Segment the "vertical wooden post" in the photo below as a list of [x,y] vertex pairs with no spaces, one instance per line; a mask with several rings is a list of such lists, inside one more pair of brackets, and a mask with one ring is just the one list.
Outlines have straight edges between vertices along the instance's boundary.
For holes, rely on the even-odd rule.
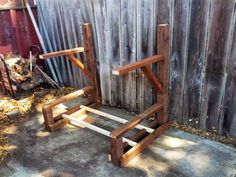
[[168,92],[169,74],[169,25],[167,24],[159,24],[157,30],[157,53],[164,56],[164,61],[160,62],[159,67],[160,80],[162,81],[163,85],[163,93],[159,96],[157,101],[159,102],[160,101],[162,102],[164,106],[163,110],[163,114],[161,117],[161,119],[158,119],[158,123],[162,123],[160,124],[167,122],[168,118]]
[[47,131],[51,131],[51,129],[49,125],[51,125],[55,123],[53,116],[53,114],[52,109],[47,109],[49,108],[45,107],[42,109],[43,114],[45,127]]
[[123,144],[122,137],[118,138],[118,139],[115,137],[111,137],[111,159],[112,163],[118,166],[121,166],[120,160],[123,154]]
[[96,58],[95,57],[94,51],[93,36],[92,31],[92,27],[90,23],[86,23],[82,25],[83,33],[83,38],[85,50],[85,53],[87,62],[87,67],[91,72],[93,76],[92,83],[95,89],[95,95],[92,97],[95,102],[101,102],[101,99],[99,79],[97,72]]

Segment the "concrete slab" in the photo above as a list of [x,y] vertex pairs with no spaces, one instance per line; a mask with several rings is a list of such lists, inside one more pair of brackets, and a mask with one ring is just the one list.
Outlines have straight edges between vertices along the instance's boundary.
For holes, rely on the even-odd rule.
[[[124,176],[135,177],[139,176],[158,177],[176,176],[207,177],[235,177],[236,173],[236,149],[231,147],[174,129],[170,129],[150,146],[134,159],[124,168],[120,168],[111,164],[108,160],[109,142],[108,138],[84,128],[76,128],[69,125],[58,131],[53,133],[49,133],[44,130],[42,114],[38,113],[31,116],[30,120],[17,126],[13,126],[5,130],[5,134],[10,138],[10,144],[16,148],[5,163],[0,168],[0,177],[72,177],[76,176],[83,177],[92,177],[96,176],[101,177],[115,177]],[[97,117],[96,124],[109,130],[119,126],[120,124],[107,119]],[[102,107],[101,110],[120,116],[126,119],[132,118],[126,111],[106,107]]]

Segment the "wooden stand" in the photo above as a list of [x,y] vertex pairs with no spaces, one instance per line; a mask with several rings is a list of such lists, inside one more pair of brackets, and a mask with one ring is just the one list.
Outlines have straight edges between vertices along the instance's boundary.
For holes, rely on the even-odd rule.
[[[113,70],[112,73],[119,76],[130,72],[137,69],[141,69],[159,95],[157,103],[153,105],[140,114],[135,116],[129,121],[113,115],[91,108],[93,106],[100,102],[100,92],[97,75],[95,57],[93,52],[92,35],[91,25],[85,24],[83,28],[84,33],[85,47],[63,51],[43,55],[39,56],[43,59],[57,56],[66,55],[69,60],[81,69],[83,73],[87,75],[91,82],[91,85],[80,90],[65,96],[43,107],[43,111],[46,130],[53,131],[69,123],[76,126],[82,126],[102,134],[111,138],[111,148],[110,155],[112,163],[119,166],[124,166],[158,137],[169,127],[168,116],[168,69],[169,47],[169,25],[158,25],[158,53],[160,54],[142,60],[132,64],[129,64]],[[52,107],[61,103],[81,95],[85,93],[91,93],[95,97],[91,100],[93,104],[89,106],[81,106],[53,118]],[[95,126],[82,120],[85,112],[89,112],[121,123],[124,125],[111,132]],[[72,54],[78,52],[85,52],[87,61],[87,68],[77,59]],[[157,114],[159,113],[155,121],[153,121],[149,127],[140,124],[141,122],[150,117]],[[133,129],[134,128],[141,130],[131,139],[124,138],[124,134]],[[152,71],[149,66],[150,65],[158,62],[159,72],[159,79]],[[80,113],[81,117],[74,117],[72,113]]]
[[[84,88],[72,93],[65,96],[48,104],[43,107],[43,113],[45,122],[45,126],[48,131],[54,131],[62,127],[68,123],[67,119],[62,119],[62,114],[55,116],[53,116],[53,110],[52,112],[53,107],[62,103],[83,95],[85,94],[89,94],[93,95],[91,98],[91,102],[90,106],[94,106],[100,103],[101,101],[100,91],[98,83],[98,79],[96,65],[96,59],[95,59],[92,35],[92,28],[91,24],[86,23],[82,25],[83,31],[83,33],[84,47],[82,47],[66,50],[55,52],[44,54],[39,56],[40,59],[45,59],[52,58],[60,56],[66,56],[68,60],[69,60],[75,65],[88,77],[90,81],[90,85]],[[81,53],[83,52],[85,53],[86,61],[87,61],[86,65],[82,63],[79,59],[76,58],[73,54],[77,53]],[[81,107],[77,107],[73,109],[66,112],[64,113],[68,115],[73,113],[79,110],[80,108]]]

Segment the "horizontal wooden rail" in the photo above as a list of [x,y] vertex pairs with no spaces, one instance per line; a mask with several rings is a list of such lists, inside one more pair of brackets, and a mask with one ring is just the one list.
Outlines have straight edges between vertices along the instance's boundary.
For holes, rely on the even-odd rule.
[[164,57],[161,55],[156,55],[145,59],[143,59],[134,63],[125,65],[116,69],[112,70],[112,74],[116,75],[120,75],[129,73],[129,72],[145,66],[150,64],[164,60]]
[[154,114],[158,112],[163,109],[163,105],[157,103],[153,105],[147,109],[142,113],[136,116],[128,122],[122,126],[116,129],[111,133],[112,137],[116,138],[120,138],[121,136],[127,132],[132,129],[140,123],[145,119]]
[[121,166],[123,166],[125,165],[138,154],[150,144],[159,136],[168,129],[170,123],[168,122],[166,123],[165,123],[155,130],[153,133],[149,135],[135,146],[133,147],[128,151],[124,154],[122,155],[121,160]]
[[45,59],[52,58],[60,56],[68,55],[76,53],[80,53],[85,51],[85,48],[83,47],[80,47],[76,48],[65,50],[55,52],[49,53],[44,54],[40,55],[39,56],[40,59]]
[[[72,116],[67,115],[64,114],[61,116],[65,119],[69,120],[69,122],[73,125],[80,126],[81,128],[81,125],[89,129],[97,132],[106,136],[111,137],[110,132],[106,130],[91,124],[79,119],[80,118],[75,118]],[[137,145],[137,143],[133,141],[126,138],[123,138],[123,141],[126,142],[131,146],[133,146]]]
[[51,108],[61,103],[66,102],[77,97],[82,96],[80,95],[86,94],[92,92],[94,88],[91,86],[87,86],[83,88],[74,92],[64,96],[52,102],[51,102],[43,107],[43,109]]
[[[121,118],[120,117],[109,114],[95,109],[82,105],[81,104],[80,108],[92,113],[97,114],[95,115],[99,115],[106,118],[113,120],[118,122],[123,123],[123,124],[128,122],[128,120]],[[155,130],[154,129],[144,126],[140,124],[139,124],[136,126],[134,127],[141,130],[144,129],[149,133],[151,133]]]

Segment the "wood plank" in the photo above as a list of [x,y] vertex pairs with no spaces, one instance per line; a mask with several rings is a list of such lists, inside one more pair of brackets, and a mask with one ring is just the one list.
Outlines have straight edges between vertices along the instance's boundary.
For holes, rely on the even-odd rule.
[[164,123],[168,120],[168,116],[169,96],[168,90],[169,84],[169,58],[170,42],[169,33],[170,33],[169,29],[169,25],[165,24],[159,24],[157,28],[157,49],[158,53],[163,55],[164,57],[164,61],[159,64],[159,70],[160,80],[162,81],[163,85],[162,94],[157,98],[158,100],[157,101],[162,103],[163,105],[163,116],[157,121],[161,124]]
[[93,76],[92,76],[91,72],[87,69],[85,67],[83,63],[78,59],[72,55],[67,55],[67,58],[75,65],[87,76],[90,78],[88,79],[92,79]]
[[[111,105],[122,106],[121,104],[120,87],[121,78],[113,76],[111,72],[112,68],[116,68],[120,66],[121,38],[121,22],[120,24],[121,12],[122,10],[120,6],[121,4],[121,0],[108,0],[110,1],[106,1],[107,13],[107,34],[106,32],[107,39],[107,43],[108,49],[107,53],[109,61],[110,72],[109,73],[111,81],[111,96],[109,101]],[[115,6],[113,5],[116,4]]]
[[[155,0],[138,0],[137,3],[136,7],[137,15],[137,24],[136,28],[137,34],[137,40],[136,44],[137,48],[137,61],[152,56],[156,54],[156,49],[155,45],[156,39],[156,22],[154,10],[155,6],[154,4]],[[154,103],[152,98],[152,94],[153,88],[147,78],[146,78],[141,70],[137,70],[137,103],[137,109],[140,112],[144,111],[145,109],[149,107]],[[154,67],[155,64],[151,66]]]
[[170,74],[170,89],[171,87],[170,94],[170,105],[169,105],[171,117],[179,122],[183,123],[182,114],[183,106],[183,98],[186,74],[186,68],[188,48],[189,19],[190,15],[190,5],[192,1],[190,0],[175,0],[174,3],[174,8],[172,11],[173,18],[172,20],[173,24],[172,43],[172,52],[170,58],[171,58],[170,65],[170,71],[172,71]]
[[104,104],[108,104],[111,99],[111,81],[110,74],[111,70],[109,66],[110,66],[110,60],[108,57],[108,51],[106,25],[107,25],[106,6],[106,0],[98,0],[96,1],[92,1],[93,8],[94,18],[96,29],[98,50],[97,58],[100,63],[100,67],[102,67],[102,69],[100,69],[100,76],[102,79],[101,78],[100,83],[102,94],[103,102]]
[[65,50],[53,52],[40,55],[39,56],[40,59],[44,59],[53,58],[55,57],[68,55],[76,53],[80,53],[85,51],[85,48],[83,47],[80,47],[76,48]]
[[[97,114],[95,115],[99,115],[106,118],[113,120],[118,122],[123,123],[123,124],[128,122],[128,120],[121,118],[120,117],[109,114],[95,109],[82,105],[81,104],[80,108],[92,113]],[[135,125],[135,128],[143,130],[141,129],[145,129],[147,132],[151,133],[155,130],[148,127],[144,126],[140,124],[139,123],[136,127]]]
[[234,1],[224,1],[216,0],[211,3],[211,12],[209,22],[210,24],[208,30],[209,35],[207,43],[208,46],[206,54],[205,78],[202,93],[201,103],[200,120],[200,128],[205,130],[210,129],[218,133],[221,126],[222,126],[221,122],[221,111],[224,100],[223,99],[225,91],[226,78],[225,74],[228,61],[229,44],[230,34],[231,19],[234,11]]
[[128,151],[124,154],[122,155],[121,160],[121,165],[123,166],[125,165],[131,160],[144,149],[149,145],[159,136],[165,132],[168,128],[170,123],[168,122],[162,125],[158,128],[151,134],[145,138],[145,139],[140,142],[135,146]]
[[200,121],[199,119],[201,95],[202,87],[204,79],[204,71],[205,57],[207,46],[207,32],[209,23],[208,22],[209,19],[210,1],[194,0],[191,6],[191,11],[189,33],[189,44],[187,62],[187,68],[186,72],[187,72],[185,85],[183,99],[183,120],[194,127],[198,127]]
[[84,23],[82,26],[83,32],[83,36],[84,44],[87,49],[85,52],[86,59],[88,62],[88,66],[87,66],[89,70],[92,75],[93,76],[89,79],[93,79],[91,81],[92,86],[94,87],[94,91],[95,91],[92,99],[95,100],[92,102],[101,102],[101,97],[100,82],[99,76],[97,70],[97,64],[94,52],[94,47],[93,38],[92,27],[90,23]]
[[66,102],[70,100],[83,95],[91,92],[94,90],[94,87],[90,86],[87,86],[83,88],[74,92],[64,96],[44,106],[44,109],[49,109],[61,103]]
[[[89,129],[104,135],[108,137],[111,137],[110,132],[104,129],[91,124],[86,122],[82,120],[69,115],[64,114],[61,116],[65,119],[69,120],[69,122],[73,125],[81,126],[79,125],[81,125]],[[126,138],[122,138],[123,142],[127,142],[130,146],[135,146],[137,143],[133,141]]]
[[148,66],[143,66],[145,67],[141,67],[141,69],[144,74],[148,79],[149,81],[156,90],[156,92],[158,92],[163,93],[164,89],[163,91],[163,86],[161,82],[159,80],[154,74]]
[[[222,109],[222,113],[221,114],[223,117],[223,124],[221,124],[222,128],[222,132],[230,135],[234,137],[236,137],[236,128],[235,130],[236,124],[236,78],[236,74],[235,70],[236,66],[236,20],[236,11],[234,11],[234,15],[232,19],[231,18],[232,23],[231,28],[231,33],[230,37],[231,41],[230,40],[229,55],[229,59],[227,69],[227,78],[224,102],[224,109]],[[235,3],[234,7],[235,5],[236,7],[236,1]]]
[[[136,11],[137,1],[129,0],[121,0],[120,3],[121,14],[120,15],[120,66],[136,62],[137,56],[137,22],[137,13]],[[133,71],[128,74],[123,76],[122,76],[119,84],[121,92],[120,93],[121,106],[125,108],[130,110],[137,111],[137,86],[137,78],[136,71]]]
[[138,115],[137,115],[132,119],[128,122],[122,126],[116,129],[111,133],[112,137],[118,137],[116,138],[120,137],[127,132],[132,129],[137,125],[143,121],[145,119],[158,112],[163,109],[163,105],[161,104],[155,104],[153,105],[147,109],[142,113]]
[[125,65],[116,69],[113,69],[112,73],[115,75],[121,75],[129,73],[131,71],[138,69],[147,65],[149,65],[163,60],[165,58],[161,55],[154,55],[156,56],[152,56],[141,60],[134,63]]

